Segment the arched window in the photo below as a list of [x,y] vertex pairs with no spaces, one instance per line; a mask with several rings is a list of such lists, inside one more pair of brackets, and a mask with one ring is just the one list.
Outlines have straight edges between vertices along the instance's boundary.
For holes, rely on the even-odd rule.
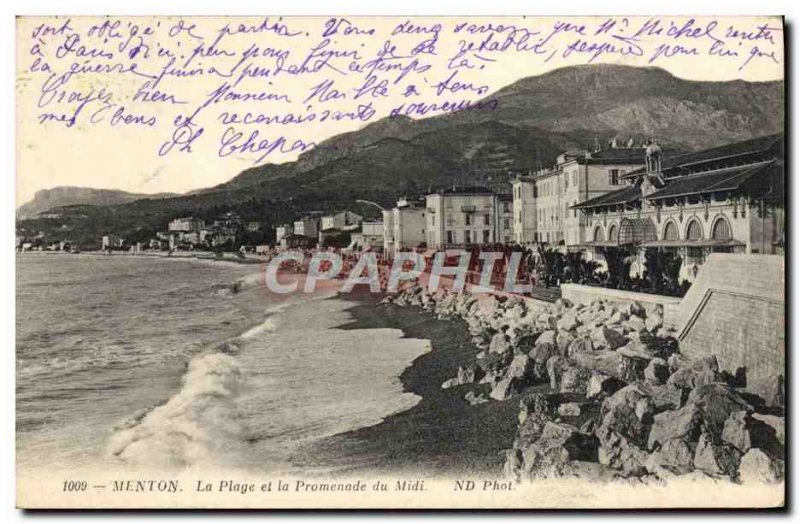
[[596,242],[600,242],[604,241],[604,236],[602,227],[598,224],[595,228],[594,232],[593,239]]
[[670,241],[679,239],[679,235],[677,227],[674,222],[670,221],[666,225],[664,231],[664,240],[670,240]]
[[617,242],[617,228],[615,224],[613,224],[609,227],[608,234],[608,240],[611,242]]
[[687,234],[686,236],[688,240],[700,240],[703,238],[702,229],[700,223],[696,220],[692,220],[689,224],[687,230]]
[[730,225],[725,218],[719,217],[721,218],[717,219],[712,228],[712,238],[716,240],[730,240],[732,237]]

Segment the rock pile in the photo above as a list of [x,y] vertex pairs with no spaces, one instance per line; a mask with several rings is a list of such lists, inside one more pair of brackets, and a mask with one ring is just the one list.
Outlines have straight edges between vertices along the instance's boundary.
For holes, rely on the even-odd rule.
[[767,408],[763,399],[736,388],[731,376],[720,371],[716,358],[691,359],[682,354],[671,330],[664,327],[662,307],[635,303],[622,304],[596,300],[589,304],[573,304],[562,298],[551,305],[487,294],[479,298],[468,293],[428,292],[423,286],[413,286],[381,302],[404,306],[418,306],[442,318],[463,318],[479,350],[474,363],[458,369],[456,375],[442,384],[443,388],[471,385],[464,400],[474,405],[520,397],[519,425],[513,447],[506,452],[505,475],[516,480],[567,476],[601,480],[625,478],[667,479],[676,475],[690,474],[742,482],[776,482],[784,480],[784,419],[780,408]]

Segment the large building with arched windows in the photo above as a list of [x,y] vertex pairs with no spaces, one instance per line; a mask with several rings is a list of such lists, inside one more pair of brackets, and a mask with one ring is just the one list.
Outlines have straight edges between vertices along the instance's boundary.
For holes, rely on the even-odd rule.
[[665,154],[657,144],[652,144],[645,150],[644,167],[627,173],[622,177],[628,184],[623,188],[576,204],[572,208],[580,211],[585,236],[581,246],[588,249],[591,257],[601,261],[604,249],[610,246],[625,247],[638,254],[640,264],[647,248],[672,251],[682,258],[681,276],[691,281],[709,254],[715,252],[781,254],[784,248],[784,139],[782,133],[758,138],[702,151],[672,156]]

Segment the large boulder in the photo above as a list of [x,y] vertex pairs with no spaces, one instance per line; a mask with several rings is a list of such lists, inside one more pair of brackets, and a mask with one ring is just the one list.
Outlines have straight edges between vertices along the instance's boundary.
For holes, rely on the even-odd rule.
[[661,412],[657,414],[653,417],[653,424],[651,428],[647,444],[648,449],[652,450],[670,440],[676,439],[680,438],[688,442],[696,442],[699,437],[703,421],[701,412],[699,408],[693,404],[689,404],[678,410]]
[[578,337],[571,341],[567,349],[566,356],[570,357],[578,353],[585,353],[593,351],[592,343],[590,339],[586,337]]
[[699,387],[692,391],[687,399],[687,403],[696,406],[700,411],[707,428],[714,434],[720,434],[724,425],[732,413],[742,411],[752,412],[752,407],[728,385],[721,383],[711,383]]
[[489,346],[489,353],[502,354],[510,349],[507,337],[504,333],[496,333],[491,339]]
[[722,440],[744,453],[753,448],[758,448],[777,457],[783,456],[783,445],[778,438],[775,429],[761,420],[753,416],[746,410],[732,412],[724,423],[721,432]]
[[529,415],[534,414],[538,414],[549,418],[553,416],[555,412],[555,407],[557,403],[553,397],[539,392],[535,392],[525,395],[520,401],[519,423],[523,424]]
[[513,444],[515,448],[524,448],[530,445],[536,441],[541,437],[544,427],[552,419],[547,415],[540,412],[530,412],[519,426],[517,430],[517,435]]
[[646,330],[652,332],[660,328],[663,324],[663,319],[661,315],[657,312],[653,312],[649,314],[645,320],[645,326]]
[[586,391],[586,396],[588,399],[597,398],[601,398],[610,395],[623,388],[626,384],[618,379],[597,371],[591,371]]
[[477,405],[482,404],[488,402],[488,400],[483,393],[477,394],[473,391],[469,391],[463,398],[471,405]]
[[506,400],[515,395],[519,394],[523,386],[523,384],[521,380],[515,377],[504,377],[497,382],[492,389],[489,395],[492,399],[500,401]]
[[474,383],[480,380],[485,374],[481,367],[475,363],[465,366],[459,366],[457,373],[457,380],[459,384],[467,384]]
[[694,469],[694,451],[686,441],[678,438],[670,440],[661,445],[649,458],[647,462],[647,469],[652,473],[658,474],[663,470],[679,475],[688,473]]
[[742,456],[739,467],[739,479],[743,484],[764,483],[774,483],[782,481],[784,477],[784,470],[785,466],[783,460],[772,458],[769,454],[758,448],[752,448]]
[[566,331],[559,331],[556,337],[556,344],[561,354],[565,356],[568,354],[568,348],[572,342],[575,337]]
[[573,313],[569,314],[566,314],[558,320],[556,325],[559,331],[572,331],[579,325],[579,321],[577,319],[577,315]]
[[600,446],[598,449],[598,461],[603,465],[607,467],[622,471],[626,475],[641,475],[646,473],[646,464],[649,457],[648,453],[630,442],[628,439],[612,431],[607,431],[603,433],[597,433],[600,440]]
[[550,389],[557,392],[560,388],[563,371],[570,367],[567,360],[563,357],[559,355],[554,355],[547,360],[546,364],[546,368],[548,379],[549,379]]
[[586,396],[587,387],[591,372],[585,368],[575,367],[569,367],[564,369],[561,375],[561,381],[559,389],[561,393],[572,393]]
[[578,429],[568,424],[552,422],[547,422],[539,439],[532,444],[522,449],[523,463],[522,467],[523,477],[536,478],[559,476],[559,470],[573,461],[597,462],[598,441],[594,436],[581,433]]
[[714,436],[704,432],[700,437],[694,455],[694,467],[712,475],[722,475],[730,477],[734,477],[738,470],[741,457],[740,453],[734,447],[718,441]]
[[605,341],[607,349],[615,350],[626,345],[629,341],[629,339],[615,329],[611,329],[604,326],[600,329],[602,329],[602,335]]
[[557,332],[554,330],[547,330],[542,332],[536,340],[535,345],[537,346],[545,344],[556,345],[556,338]]
[[666,361],[660,358],[653,358],[644,370],[644,378],[646,382],[653,384],[660,385],[666,382],[670,375],[669,367]]
[[602,421],[597,433],[602,441],[607,440],[609,433],[613,432],[623,437],[633,444],[643,448],[647,444],[652,420],[652,410],[648,408],[649,400],[648,393],[640,384],[632,384],[621,389],[604,400],[601,407]]
[[608,376],[619,378],[620,364],[623,358],[622,356],[613,351],[604,350],[576,353],[570,356],[570,360],[581,367],[602,373]]
[[686,398],[688,395],[685,390],[667,385],[658,385],[646,381],[642,386],[646,388],[653,403],[654,412],[660,412],[680,409],[685,403]]
[[673,373],[669,378],[667,383],[676,387],[680,387],[686,389],[692,389],[719,381],[721,377],[719,371],[716,359],[709,359],[687,360],[681,357],[675,358],[677,354],[671,356],[668,362]]
[[775,437],[781,446],[785,446],[785,418],[773,415],[754,413],[751,417],[771,427],[775,433]]
[[533,374],[536,379],[541,380],[546,379],[547,370],[546,369],[546,362],[553,356],[560,355],[558,348],[553,344],[546,343],[542,344],[538,344],[529,352],[529,356],[533,364]]
[[533,362],[527,354],[519,354],[514,357],[506,371],[506,377],[519,379],[522,382],[529,382],[533,376]]
[[638,316],[630,316],[627,321],[622,322],[622,326],[628,330],[634,332],[638,332],[644,329],[646,325],[644,320]]
[[558,413],[559,417],[576,417],[580,416],[582,411],[580,403],[574,402],[560,404],[558,408]]

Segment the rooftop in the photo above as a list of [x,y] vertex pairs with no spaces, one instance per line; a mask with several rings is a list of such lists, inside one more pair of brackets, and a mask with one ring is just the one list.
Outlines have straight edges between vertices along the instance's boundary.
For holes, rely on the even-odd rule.
[[[675,155],[664,152],[662,164],[662,173],[667,176],[671,175],[673,171],[702,169],[705,165],[731,158],[759,153],[765,153],[777,146],[782,148],[784,138],[783,133],[768,135],[699,151]],[[643,174],[646,171],[642,168],[628,173],[624,177],[631,177]]]
[[493,195],[494,193],[492,189],[484,186],[454,186],[448,188],[437,190],[428,194],[431,195],[468,195],[472,194],[479,195]]
[[739,189],[743,184],[751,179],[764,173],[776,164],[776,160],[768,160],[745,166],[740,166],[720,169],[697,174],[688,175],[668,180],[665,187],[647,196],[648,201],[683,196],[734,190]]
[[617,205],[631,203],[640,200],[642,194],[639,184],[634,184],[619,190],[613,191],[577,204],[572,206],[572,208],[578,209]]

